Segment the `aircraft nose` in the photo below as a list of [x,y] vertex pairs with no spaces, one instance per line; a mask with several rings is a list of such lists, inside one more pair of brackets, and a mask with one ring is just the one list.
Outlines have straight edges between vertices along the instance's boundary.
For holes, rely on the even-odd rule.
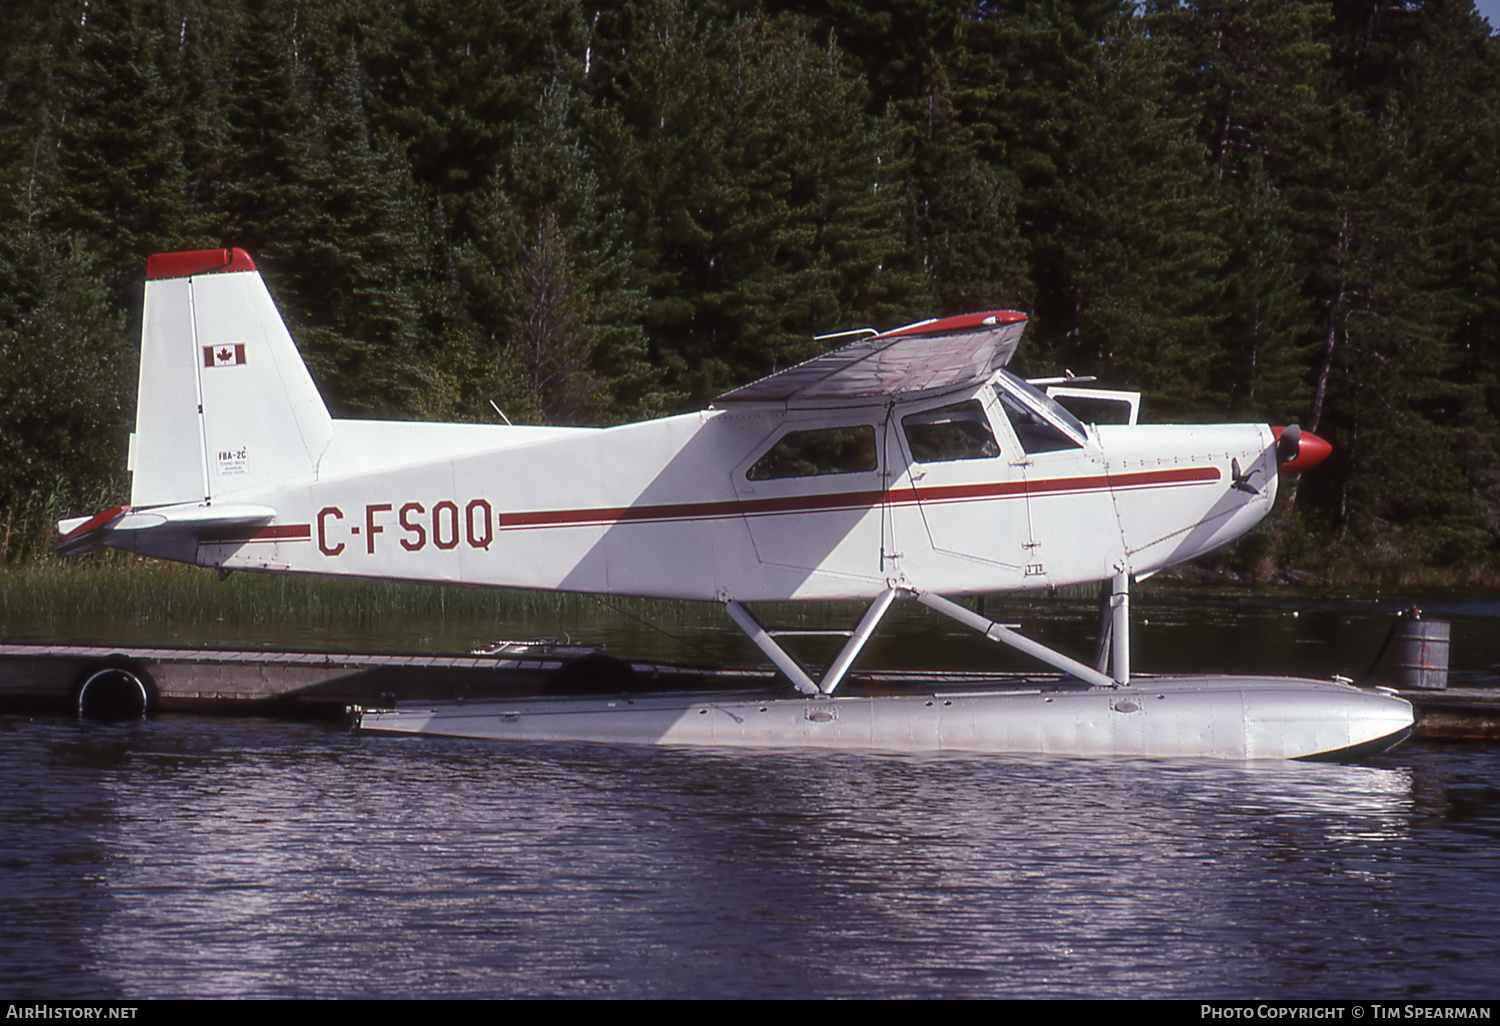
[[1294,424],[1287,427],[1273,427],[1272,431],[1277,440],[1277,455],[1280,473],[1287,476],[1294,476],[1313,469],[1327,458],[1332,452],[1332,445],[1318,436]]

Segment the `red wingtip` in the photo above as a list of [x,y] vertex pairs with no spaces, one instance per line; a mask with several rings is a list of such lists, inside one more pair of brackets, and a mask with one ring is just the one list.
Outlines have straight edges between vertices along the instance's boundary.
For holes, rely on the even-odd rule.
[[155,254],[148,257],[147,270],[147,280],[156,280],[188,277],[199,274],[256,270],[254,262],[244,250],[236,248]]
[[935,334],[946,334],[980,330],[1002,324],[1008,324],[1027,321],[1027,314],[1012,310],[993,310],[922,321],[886,332],[883,337]]
[[[1280,464],[1280,473],[1289,476],[1297,475],[1313,469],[1323,462],[1334,450],[1330,443],[1309,431],[1301,430],[1297,454]],[[1280,427],[1272,427],[1273,435],[1279,440],[1285,428]]]

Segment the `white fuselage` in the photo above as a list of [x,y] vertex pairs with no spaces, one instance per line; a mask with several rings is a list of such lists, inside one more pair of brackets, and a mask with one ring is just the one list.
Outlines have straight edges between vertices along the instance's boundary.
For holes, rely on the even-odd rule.
[[893,588],[949,595],[1036,589],[1147,573],[1194,557],[1243,534],[1269,511],[1276,493],[1277,462],[1271,429],[1260,425],[1088,427],[1003,368],[1024,330],[1025,316],[1003,310],[917,325],[858,342],[729,393],[704,412],[603,429],[332,420],[259,274],[239,250],[154,256],[148,267],[130,508],[62,524],[67,548],[107,545],[207,566],[703,600],[871,599]]
[[[705,600],[868,599],[893,586],[950,594],[1023,590],[1098,580],[1122,570],[1139,575],[1194,557],[1239,536],[1263,517],[1274,500],[1276,472],[1269,429],[1255,426],[1138,426],[1089,429],[1082,445],[1027,455],[987,386],[963,396],[944,396],[902,406],[800,411],[730,408],[607,429],[547,431],[476,427],[450,430],[445,455],[443,434],[421,424],[334,422],[334,442],[312,479],[217,495],[215,502],[261,504],[277,510],[274,522],[199,540],[192,562],[214,566]],[[879,442],[872,469],[753,480],[748,471],[785,434],[867,426]],[[1000,451],[988,457],[919,462],[899,425],[909,414],[953,405],[956,399],[978,399]],[[1232,488],[1234,462],[1258,469],[1253,493]]]

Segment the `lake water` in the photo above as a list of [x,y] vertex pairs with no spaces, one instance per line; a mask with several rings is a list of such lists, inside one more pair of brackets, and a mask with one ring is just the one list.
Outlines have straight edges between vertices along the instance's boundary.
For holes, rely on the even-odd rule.
[[[179,717],[113,727],[0,715],[0,975],[7,998],[309,997],[1063,997],[1493,999],[1500,991],[1500,748],[1412,744],[1362,765],[968,757],[916,758],[505,744],[447,739],[356,736],[335,725]],[[1141,601],[1136,656],[1145,669],[1247,669],[1363,672],[1400,598],[1239,598],[1199,593]],[[1426,608],[1453,618],[1456,683],[1495,685],[1500,607],[1477,598],[1427,596]],[[897,662],[929,645],[960,666],[988,654],[915,619],[897,621],[881,659]],[[1088,641],[1072,602],[1001,608],[1074,652]],[[703,634],[695,642],[739,652],[733,637]]]

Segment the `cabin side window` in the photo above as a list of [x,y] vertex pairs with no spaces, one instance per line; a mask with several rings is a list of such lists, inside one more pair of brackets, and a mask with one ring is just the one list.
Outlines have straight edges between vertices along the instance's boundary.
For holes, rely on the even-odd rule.
[[992,458],[999,455],[1000,451],[980,402],[975,399],[961,403],[913,414],[902,419],[902,428],[913,459],[920,463]]
[[875,432],[871,425],[788,432],[746,471],[746,478],[755,481],[874,471],[877,467],[877,458]]
[[1136,411],[1129,400],[1110,397],[1094,397],[1076,393],[1052,396],[1056,401],[1082,422],[1097,425],[1132,425],[1135,421]]

